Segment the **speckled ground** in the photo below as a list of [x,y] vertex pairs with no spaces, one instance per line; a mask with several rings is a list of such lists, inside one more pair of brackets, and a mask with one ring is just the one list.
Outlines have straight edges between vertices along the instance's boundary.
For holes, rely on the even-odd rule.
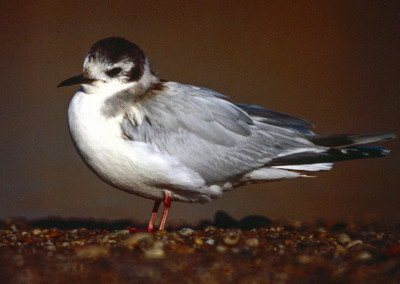
[[141,233],[131,234],[125,228],[133,224],[126,222],[105,222],[82,220],[48,219],[33,221],[17,219],[0,221],[0,275],[1,283],[199,283],[291,283],[295,282],[332,283],[400,283],[400,224],[360,224],[317,221],[309,223],[298,221],[274,221],[258,216],[251,216],[237,222],[222,212],[218,212],[213,223],[204,222],[195,228],[183,227],[152,233]]

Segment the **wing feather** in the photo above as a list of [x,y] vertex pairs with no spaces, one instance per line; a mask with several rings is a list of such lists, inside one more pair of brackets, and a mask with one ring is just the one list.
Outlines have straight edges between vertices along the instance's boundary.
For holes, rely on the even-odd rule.
[[237,106],[223,99],[215,93],[201,88],[173,83],[165,83],[166,91],[147,99],[136,102],[136,107],[140,108],[146,118],[141,124],[133,123],[129,111],[122,123],[123,132],[129,139],[148,143],[157,148],[160,152],[167,153],[175,157],[186,166],[197,172],[210,184],[216,184],[238,179],[245,174],[263,166],[282,153],[293,149],[314,147],[314,145],[293,129],[271,124],[254,121],[247,113]]

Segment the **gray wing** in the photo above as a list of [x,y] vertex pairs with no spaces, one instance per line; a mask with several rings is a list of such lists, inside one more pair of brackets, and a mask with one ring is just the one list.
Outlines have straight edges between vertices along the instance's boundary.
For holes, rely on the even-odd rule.
[[164,90],[138,102],[140,110],[144,113],[145,119],[139,124],[134,120],[134,116],[128,112],[122,123],[123,132],[130,139],[151,144],[163,153],[167,153],[175,157],[186,166],[197,172],[209,183],[216,183],[234,180],[255,169],[265,166],[268,162],[282,154],[298,148],[311,148],[315,146],[306,139],[296,130],[253,120],[243,109],[223,99],[216,93],[206,89],[169,82],[164,84]]
[[280,112],[269,110],[259,106],[254,105],[242,104],[234,104],[247,113],[253,119],[261,122],[278,126],[295,130],[303,134],[310,135],[314,134],[309,128],[313,127],[313,125],[307,121],[302,119],[297,118],[293,116]]

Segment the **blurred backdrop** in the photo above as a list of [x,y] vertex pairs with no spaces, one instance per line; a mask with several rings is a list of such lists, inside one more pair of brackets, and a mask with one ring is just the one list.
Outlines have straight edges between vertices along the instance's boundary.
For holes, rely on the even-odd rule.
[[[400,1],[91,1],[2,1],[0,24],[0,93],[0,138],[0,218],[19,216],[34,218],[51,216],[118,219],[129,218],[141,222],[147,222],[153,202],[112,188],[101,181],[85,166],[74,149],[67,129],[67,107],[77,87],[57,89],[57,83],[81,72],[85,52],[96,41],[109,36],[122,36],[138,44],[147,54],[154,70],[161,78],[209,88],[228,95],[233,102],[249,103],[288,113],[313,122],[317,133],[400,132],[400,79]],[[400,138],[383,144],[393,150],[387,158],[337,163],[332,171],[319,174],[317,178],[296,180],[242,187],[207,205],[173,203],[169,221],[195,223],[202,219],[212,219],[216,211],[223,210],[238,219],[255,213],[272,218],[355,220],[373,219],[400,220],[400,190]]]

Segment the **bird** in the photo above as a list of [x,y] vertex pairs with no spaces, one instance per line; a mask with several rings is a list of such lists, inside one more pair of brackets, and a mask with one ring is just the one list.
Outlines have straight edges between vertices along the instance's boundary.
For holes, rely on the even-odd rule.
[[162,201],[164,206],[158,230],[165,230],[167,217],[172,202],[206,203],[221,197],[224,192],[248,184],[313,176],[313,172],[330,170],[336,161],[387,156],[390,150],[377,146],[363,145],[393,139],[396,135],[389,133],[319,135],[312,132],[313,125],[307,121],[287,114],[255,105],[231,103],[227,96],[209,89],[160,79],[152,70],[148,58],[139,46],[121,37],[109,37],[96,42],[85,55],[82,74],[60,82],[58,87],[80,85],[68,107],[68,123],[70,135],[77,151],[88,167],[101,179],[113,187],[155,201],[146,231],[154,231],[156,217]]

